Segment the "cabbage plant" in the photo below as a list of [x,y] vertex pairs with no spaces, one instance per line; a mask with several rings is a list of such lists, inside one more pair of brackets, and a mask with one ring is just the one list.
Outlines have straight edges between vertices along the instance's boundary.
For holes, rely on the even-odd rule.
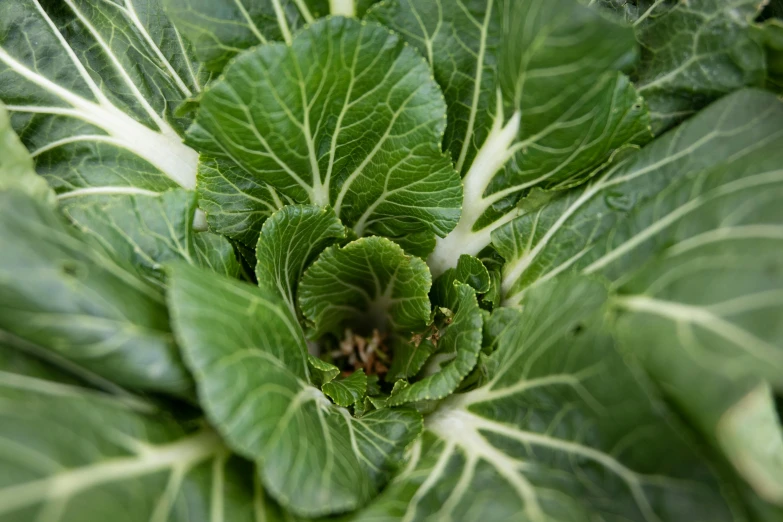
[[783,376],[783,85],[783,3],[746,0],[3,0],[0,4],[0,499],[0,522],[285,521],[773,522],[783,520],[783,434],[780,411]]

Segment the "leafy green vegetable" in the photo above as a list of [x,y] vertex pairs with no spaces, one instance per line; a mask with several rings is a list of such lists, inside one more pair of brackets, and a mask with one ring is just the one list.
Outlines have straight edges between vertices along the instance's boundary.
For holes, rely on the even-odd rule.
[[437,371],[426,376],[397,393],[392,393],[387,405],[392,406],[424,400],[442,399],[454,392],[462,380],[475,367],[481,347],[482,333],[482,319],[474,290],[467,285],[455,282],[444,275],[441,282],[444,286],[450,283],[456,287],[443,292],[448,296],[442,304],[448,306],[453,316],[449,318],[448,325],[440,332],[433,358],[439,358]]
[[753,0],[726,1],[722,0],[703,0],[695,2],[681,2],[673,0],[640,0],[636,2],[621,0],[598,0],[621,12],[632,24],[641,48],[641,57],[633,74],[635,85],[650,105],[654,131],[658,133],[681,121],[721,96],[744,86],[762,86],[765,75],[765,62],[763,45],[751,23],[764,3]]
[[[641,358],[652,375],[710,438],[730,456],[735,454],[738,434],[729,412],[767,379],[779,387],[783,356],[781,331],[774,323],[783,310],[781,268],[781,216],[778,203],[783,189],[781,169],[783,137],[783,107],[769,94],[747,90],[725,98],[660,139],[629,161],[587,185],[496,232],[496,247],[509,260],[504,276],[507,298],[518,302],[529,288],[564,271],[600,273],[616,282],[619,338]],[[744,457],[738,467],[750,481],[780,485],[779,472],[783,449],[773,441],[781,439],[780,425],[767,398],[769,444],[764,457]],[[515,252],[516,237],[527,235],[532,223],[536,223],[535,239],[527,251]],[[619,203],[624,212],[605,212]]]
[[93,196],[81,198],[79,202],[66,206],[65,213],[78,227],[101,243],[115,258],[128,259],[154,281],[159,281],[163,276],[161,268],[165,263],[179,259],[228,275],[235,276],[239,273],[239,266],[232,247],[224,237],[207,232],[194,231],[194,220],[196,209],[195,193],[179,189],[173,189],[156,195]]
[[317,386],[321,386],[332,381],[340,372],[339,368],[319,358],[308,354],[307,359],[310,370],[310,379],[313,384]]
[[[456,0],[399,1],[380,4],[371,15],[396,29],[427,56],[444,91],[449,110],[449,123],[445,142],[463,178],[464,192],[462,214],[456,228],[438,243],[428,262],[435,276],[454,266],[461,253],[475,255],[489,244],[491,230],[517,215],[516,200],[535,185],[558,190],[587,179],[622,146],[647,141],[649,123],[644,104],[626,77],[612,71],[626,64],[634,51],[632,31],[571,0],[545,2],[475,1],[465,4]],[[441,51],[436,55],[431,51],[436,44]]]
[[[496,365],[487,386],[449,398],[425,423],[426,432],[411,452],[409,465],[372,505],[354,520],[569,520],[621,516],[631,520],[693,521],[693,514],[712,521],[733,520],[728,503],[721,495],[720,484],[707,463],[692,447],[675,422],[659,414],[637,370],[626,365],[607,334],[599,328],[607,290],[593,280],[568,278],[531,291],[519,320],[502,334],[493,358]],[[582,323],[594,324],[589,328],[575,333],[573,329]]]
[[329,332],[339,335],[347,324],[366,330],[373,328],[394,332],[407,333],[423,328],[430,319],[430,304],[427,294],[431,285],[431,277],[426,265],[422,260],[405,254],[399,246],[385,238],[369,237],[356,240],[343,247],[331,247],[322,253],[318,259],[307,271],[301,280],[299,301],[303,314],[314,324],[316,336]]
[[167,12],[176,26],[194,45],[196,57],[211,70],[220,71],[230,59],[243,50],[271,41],[282,40],[290,44],[294,32],[305,23],[311,23],[315,19],[329,13],[327,0],[163,0]]
[[360,369],[344,379],[333,380],[327,383],[322,386],[322,391],[335,402],[338,406],[348,407],[363,400],[367,392],[367,377],[362,369]]
[[[700,192],[699,176],[707,175],[718,167],[723,168],[726,175],[715,175],[725,183],[746,176],[746,169],[765,164],[766,153],[756,154],[781,141],[783,108],[771,94],[755,91],[741,91],[722,100],[651,144],[642,151],[596,178],[592,182],[564,193],[539,208],[525,214],[507,226],[497,229],[493,234],[493,244],[507,262],[504,268],[503,286],[507,301],[519,301],[527,287],[566,271],[587,265],[605,249],[602,241],[617,223],[625,219],[635,207],[658,196],[672,184],[683,179],[693,180]],[[656,213],[646,219],[657,221],[660,215]],[[641,232],[647,225],[633,228]],[[658,212],[653,204],[649,211]],[[642,238],[654,232],[653,227]],[[766,191],[759,185],[759,193]]]
[[783,504],[783,106],[780,100],[783,1],[743,0],[13,0],[0,6],[0,522],[186,521],[503,522],[780,522]]
[[105,516],[122,516],[123,520],[145,522],[150,520],[191,521],[194,515],[236,521],[283,520],[273,504],[266,507],[264,491],[250,479],[252,473],[249,464],[231,456],[217,435],[209,429],[188,430],[160,413],[74,385],[52,382],[49,375],[34,371],[25,372],[0,362],[0,395],[3,405],[0,415],[0,436],[3,448],[0,459],[3,471],[0,481],[0,521],[15,521],[53,518],[84,521],[103,520]]
[[59,1],[21,0],[2,4],[0,12],[0,96],[13,114],[14,126],[34,157],[38,173],[44,176],[62,199],[76,198],[86,194],[145,194],[179,186],[193,190],[196,184],[197,153],[182,143],[180,137],[190,121],[177,116],[179,103],[201,92],[208,78],[194,62],[190,47],[176,32],[162,12],[159,2],[67,0]]
[[189,143],[201,152],[200,195],[212,227],[248,244],[254,244],[258,225],[279,203],[278,192],[297,203],[332,206],[338,218],[359,235],[374,233],[393,235],[428,229],[442,236],[454,226],[459,214],[459,182],[449,160],[439,149],[445,121],[445,108],[440,93],[425,62],[385,28],[337,17],[314,23],[298,33],[289,46],[277,43],[261,46],[238,57],[202,96],[197,120],[189,132]]
[[51,190],[43,179],[36,175],[33,162],[29,154],[12,130],[8,114],[4,106],[0,103],[0,150],[2,154],[0,158],[0,190],[5,190],[13,188],[27,192],[34,197],[53,202]]
[[305,269],[323,249],[346,236],[344,228],[331,210],[313,206],[298,206],[292,205],[285,207],[271,216],[262,227],[256,251],[257,264],[255,272],[259,284],[275,289],[287,302],[292,311],[296,311],[296,290]]
[[163,293],[140,277],[133,268],[112,258],[102,247],[71,227],[48,205],[36,201],[23,193],[11,190],[0,192],[0,207],[4,209],[0,229],[0,329],[33,344],[52,351],[86,369],[124,386],[183,395],[189,392],[191,381],[182,364],[169,327],[168,314]]
[[[371,498],[399,461],[401,452],[420,432],[420,414],[410,410],[378,410],[355,420],[346,409],[332,404],[310,381],[304,338],[295,319],[282,299],[246,284],[209,274],[187,265],[177,265],[172,273],[169,297],[176,331],[189,366],[194,372],[203,406],[230,447],[242,455],[256,461],[264,484],[276,499],[295,513],[313,516],[354,509]],[[215,305],[207,309],[201,303],[207,299]]]

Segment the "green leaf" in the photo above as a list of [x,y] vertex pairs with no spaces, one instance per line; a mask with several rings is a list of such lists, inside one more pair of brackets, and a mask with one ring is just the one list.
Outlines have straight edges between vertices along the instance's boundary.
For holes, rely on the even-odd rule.
[[436,346],[431,339],[423,338],[418,338],[410,339],[399,337],[392,338],[392,363],[386,376],[387,382],[392,382],[413,377],[421,370],[429,358],[436,350]]
[[368,397],[367,399],[373,407],[377,409],[381,409],[385,408],[388,400],[388,396],[384,394],[380,394]]
[[0,224],[0,313],[0,329],[34,345],[53,352],[87,370],[126,387],[184,395],[190,394],[191,380],[180,360],[170,329],[164,298],[159,290],[140,277],[132,267],[115,260],[82,233],[70,226],[48,205],[17,191],[0,192],[0,207],[5,212]]
[[426,376],[390,397],[388,405],[395,406],[417,401],[443,399],[454,392],[462,381],[475,367],[482,344],[482,318],[475,292],[470,286],[456,282],[444,275],[442,279],[447,279],[444,284],[450,283],[455,287],[453,291],[454,295],[449,303],[435,303],[448,306],[453,313],[450,323],[440,332],[436,353],[433,357],[443,355],[449,358],[440,363],[440,369],[436,373]]
[[436,235],[430,231],[424,231],[420,232],[415,232],[401,236],[395,237],[388,237],[401,246],[406,253],[412,255],[425,259],[431,254],[435,247],[436,243]]
[[585,180],[624,147],[649,140],[649,120],[644,105],[627,78],[614,71],[627,64],[634,53],[633,31],[609,20],[596,10],[582,6],[575,0],[552,0],[545,2],[498,0],[390,0],[372,9],[369,15],[399,32],[431,62],[435,77],[444,92],[448,110],[448,122],[444,142],[464,179],[464,199],[458,227],[438,243],[428,262],[436,276],[454,265],[461,254],[477,255],[490,242],[490,231],[512,219],[518,212],[515,202],[536,186],[552,189],[563,189]]
[[256,251],[257,263],[255,272],[259,285],[263,285],[277,292],[285,299],[292,311],[296,309],[296,290],[305,269],[323,249],[346,237],[344,228],[332,210],[309,205],[301,206],[286,206],[266,220],[261,230]]
[[653,1],[645,0],[630,17],[633,21],[637,38],[641,46],[641,59],[634,74],[635,84],[650,106],[654,129],[657,134],[678,123],[720,97],[745,86],[763,86],[766,65],[763,46],[755,34],[752,22],[763,3],[756,0],[743,0],[728,2],[724,0],[706,0],[695,2]]
[[304,316],[315,325],[315,338],[329,332],[341,337],[346,326],[361,332],[371,332],[374,327],[382,331],[396,332],[402,335],[423,329],[430,320],[430,305],[428,294],[431,284],[431,277],[425,262],[418,258],[406,255],[400,247],[388,239],[377,237],[367,237],[352,242],[343,247],[332,246],[324,251],[305,273],[299,288],[299,303]]
[[773,505],[760,499],[751,488],[742,482],[739,486],[740,492],[750,514],[749,519],[753,522],[777,522],[783,518],[783,507]]
[[334,365],[309,354],[307,356],[307,360],[310,371],[310,379],[313,384],[320,387],[327,383],[331,382],[336,376],[340,374],[340,370]]
[[766,383],[762,383],[732,406],[721,416],[717,429],[717,436],[719,444],[729,459],[760,496],[767,501],[783,506],[783,431],[779,414],[776,409],[772,392]]
[[[767,76],[765,87],[779,94],[783,93],[783,19],[780,18],[782,15],[777,18],[767,19],[761,27],[763,41],[765,46],[767,70]],[[778,10],[783,11],[783,6],[779,6]],[[768,4],[772,6],[775,4]]]
[[164,277],[162,266],[170,261],[178,259],[234,277],[238,275],[240,268],[232,247],[226,239],[215,234],[195,231],[193,226],[196,203],[195,193],[177,189],[153,195],[127,195],[93,196],[80,198],[77,202],[65,205],[64,212],[85,234],[92,236],[115,258],[130,260],[133,265],[138,266],[147,277],[160,285]]
[[0,11],[0,95],[12,113],[12,123],[34,158],[38,173],[45,177],[61,198],[74,198],[86,194],[146,194],[176,187],[195,188],[198,154],[182,143],[180,135],[191,121],[174,114],[181,102],[200,93],[208,77],[192,60],[193,54],[163,14],[159,1],[126,0],[113,2],[86,0],[63,0],[59,2],[41,2],[37,0],[4,1]]
[[367,390],[367,378],[363,369],[359,369],[344,379],[333,380],[327,383],[322,386],[322,391],[335,402],[338,406],[347,407],[359,402],[366,396]]
[[11,126],[9,116],[4,106],[0,102],[0,190],[5,190],[13,187],[26,192],[36,198],[52,203],[54,202],[54,197],[45,180],[35,173],[33,162],[28,152],[21,143]]
[[489,291],[491,287],[491,283],[489,271],[478,258],[468,255],[461,255],[458,260],[454,275],[455,279],[472,287],[476,293],[485,293]]
[[426,62],[396,36],[380,26],[336,17],[317,21],[296,34],[290,47],[279,42],[265,45],[239,55],[202,97],[197,120],[189,132],[189,143],[201,153],[204,166],[199,175],[200,203],[208,214],[210,225],[217,231],[253,244],[261,221],[275,205],[269,186],[296,204],[331,205],[340,221],[361,236],[379,232],[392,237],[428,229],[443,236],[454,226],[459,214],[461,187],[447,155],[439,149],[445,125],[445,106]]
[[494,269],[489,272],[490,280],[490,287],[488,292],[481,296],[480,305],[485,309],[492,311],[500,306],[502,298],[502,289],[501,291],[502,278],[501,269]]
[[[777,322],[783,311],[783,217],[780,212],[783,184],[781,145],[773,145],[762,154],[732,162],[683,178],[633,213],[629,219],[616,227],[601,248],[601,255],[583,270],[603,273],[618,282],[619,337],[639,355],[656,380],[685,413],[733,462],[736,468],[764,499],[783,505],[783,431],[765,380],[780,390],[783,386],[783,331]],[[641,268],[636,264],[640,256],[656,256]],[[775,140],[783,144],[783,128]],[[759,447],[757,437],[766,442]]]
[[356,16],[361,17],[365,16],[368,10],[372,8],[374,4],[378,3],[381,0],[351,0],[355,5]]
[[218,276],[209,276],[195,267],[177,263],[171,272],[169,297],[173,315],[173,323],[188,364],[196,376],[202,406],[227,442],[239,454],[257,461],[263,482],[273,497],[293,512],[305,516],[318,516],[357,508],[375,495],[399,461],[403,450],[420,432],[421,416],[412,410],[378,410],[355,420],[345,408],[336,407],[316,388],[310,385],[304,337],[294,317],[281,297],[253,286]]
[[251,465],[229,454],[217,435],[208,429],[190,433],[164,415],[139,409],[122,400],[75,386],[9,372],[0,365],[0,397],[3,407],[0,413],[0,435],[4,450],[0,454],[0,519],[4,522],[33,522],[47,519],[86,522],[113,520],[132,522],[162,521],[181,522],[210,519],[242,522],[283,521],[282,513],[265,496],[260,486],[248,479],[253,473]]
[[[678,179],[693,180],[721,165],[725,165],[723,180],[727,182],[745,175],[744,171],[748,166],[763,165],[765,156],[777,151],[783,143],[783,105],[771,94],[753,90],[743,90],[720,100],[674,130],[663,135],[639,152],[582,187],[563,193],[493,233],[493,245],[505,259],[502,288],[507,303],[519,302],[527,288],[564,272],[580,270],[590,264],[592,256],[601,256],[601,242],[611,238],[608,233],[619,222],[626,219],[631,210],[663,192]],[[696,195],[700,190],[699,185],[693,185]]]
[[193,45],[197,59],[213,71],[220,71],[230,59],[243,50],[275,40],[284,40],[290,44],[293,33],[306,23],[311,23],[315,19],[328,14],[328,0],[163,0],[167,13],[176,27]]
[[13,335],[9,332],[0,330],[0,371],[9,372],[67,384],[88,387],[109,393],[131,405],[138,404],[150,406],[133,394],[102,376],[90,371],[76,363],[43,346],[37,345]]
[[649,393],[642,374],[617,352],[610,337],[601,330],[601,318],[605,310],[606,288],[595,280],[568,278],[536,289],[527,296],[520,319],[501,335],[493,358],[497,363],[487,385],[474,391],[449,397],[427,420],[425,435],[412,447],[406,467],[372,505],[352,519],[359,521],[480,520],[488,522],[512,520],[555,520],[562,521],[611,520],[677,522],[707,521],[728,522],[736,519],[710,466],[693,448],[692,441]]
[[[622,343],[638,357],[664,391],[711,442],[726,454],[749,482],[767,499],[782,503],[781,474],[783,439],[771,399],[758,391],[767,381],[776,388],[783,388],[783,333],[776,320],[783,314],[783,217],[779,209],[783,192],[783,105],[768,93],[745,91],[729,96],[650,145],[630,161],[578,193],[544,207],[535,217],[538,227],[532,249],[507,265],[505,274],[522,274],[515,285],[510,285],[513,301],[524,295],[528,288],[565,270],[600,274],[613,281],[618,296],[613,300],[619,313],[617,331]],[[753,450],[753,435],[764,432],[767,444],[763,450]],[[511,253],[504,245],[516,240],[510,234],[497,244],[502,254]],[[514,232],[524,238],[527,223]],[[560,216],[547,231],[555,213]]]
[[8,334],[0,333],[0,372],[5,373],[10,373],[42,379],[48,381],[71,385],[80,386],[83,384],[79,378],[48,362],[31,355],[12,343],[12,339]]

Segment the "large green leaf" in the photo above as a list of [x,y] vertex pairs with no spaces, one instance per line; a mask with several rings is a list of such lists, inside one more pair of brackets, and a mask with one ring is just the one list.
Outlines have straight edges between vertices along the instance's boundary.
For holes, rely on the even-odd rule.
[[179,189],[173,189],[160,194],[148,195],[96,195],[81,198],[75,203],[66,206],[65,213],[82,231],[91,236],[116,258],[130,260],[135,265],[140,267],[145,275],[159,284],[163,278],[162,266],[167,262],[178,259],[228,275],[235,276],[239,273],[239,265],[232,247],[225,238],[212,233],[195,231],[193,226],[196,203],[195,193]]
[[372,9],[370,15],[396,30],[429,59],[449,109],[445,143],[464,180],[464,199],[461,217],[456,229],[438,243],[428,262],[436,276],[455,264],[461,253],[475,255],[490,243],[490,231],[517,215],[516,201],[533,187],[564,188],[584,180],[625,145],[645,142],[649,137],[649,121],[643,103],[627,79],[615,70],[628,63],[634,52],[633,30],[610,21],[596,10],[582,6],[575,0],[525,1],[497,0],[390,0]]
[[264,224],[260,233],[256,251],[257,263],[255,271],[258,283],[276,291],[286,300],[292,311],[296,309],[296,293],[299,282],[305,269],[323,249],[346,236],[345,229],[332,210],[310,205],[289,205],[272,215]]
[[198,60],[214,71],[220,71],[230,59],[243,50],[271,41],[282,40],[290,44],[294,32],[306,23],[310,23],[329,12],[329,0],[163,0],[167,13],[175,25],[192,43]]
[[195,187],[197,154],[182,143],[180,136],[190,119],[176,116],[177,105],[202,91],[206,78],[194,62],[189,48],[163,14],[159,0],[17,0],[0,5],[0,96],[13,114],[12,122],[34,158],[38,172],[45,177],[61,198],[71,198],[94,193],[149,193],[179,186],[190,189]]
[[13,187],[24,191],[34,197],[47,201],[54,202],[54,197],[45,180],[35,173],[33,161],[28,152],[21,143],[11,126],[8,114],[4,106],[0,102],[0,190],[5,190]]
[[[619,339],[641,359],[656,381],[708,438],[719,447],[764,498],[783,503],[783,435],[766,382],[783,390],[783,329],[777,320],[783,313],[783,215],[779,209],[783,191],[783,106],[771,95],[748,91],[730,96],[658,140],[621,168],[598,180],[594,185],[542,208],[507,236],[498,235],[500,251],[511,260],[505,274],[521,274],[516,284],[508,284],[516,301],[526,289],[565,270],[602,274],[615,283]],[[507,245],[525,243],[530,220],[539,223],[531,249],[515,259]],[[756,436],[767,442],[759,447]]]
[[425,263],[419,258],[407,255],[396,243],[382,237],[367,237],[354,241],[343,247],[333,246],[324,251],[305,273],[299,288],[299,301],[302,312],[315,326],[314,337],[330,332],[341,338],[347,326],[364,333],[370,333],[374,327],[385,332],[398,333],[404,335],[423,329],[430,320],[430,303],[428,295],[431,284],[431,276]]
[[338,218],[359,235],[378,233],[395,236],[425,229],[444,236],[458,219],[461,191],[458,177],[440,146],[445,124],[445,104],[425,61],[386,28],[340,17],[320,20],[297,33],[290,46],[274,42],[241,54],[203,95],[197,120],[189,132],[189,142],[203,155],[199,179],[201,201],[213,229],[254,245],[262,220],[281,203],[270,186],[294,202],[333,207]]
[[746,86],[762,86],[765,75],[765,53],[760,40],[754,30],[752,21],[766,2],[755,0],[704,0],[689,2],[670,0],[642,0],[635,2],[620,0],[598,0],[614,9],[623,12],[627,20],[633,24],[641,49],[641,58],[633,76],[638,89],[650,105],[652,112],[653,128],[658,133],[685,119],[721,96]]
[[[726,164],[724,182],[743,177],[747,168],[764,164],[766,156],[777,153],[783,143],[783,105],[771,94],[753,90],[743,90],[720,100],[674,130],[660,137],[639,152],[582,187],[565,192],[541,203],[493,234],[493,244],[506,261],[503,276],[503,286],[506,302],[519,302],[527,288],[563,272],[577,270],[588,265],[593,251],[615,224],[624,219],[632,209],[662,192],[675,181],[682,178],[691,179]],[[694,196],[701,192],[696,184]]]
[[49,205],[33,199],[19,191],[0,192],[0,208],[4,208],[0,225],[0,329],[34,345],[51,351],[92,372],[123,386],[188,395],[192,382],[179,358],[169,326],[164,297],[160,291],[139,276],[133,268],[112,258],[97,244],[66,223]]
[[[615,228],[585,271],[606,274],[618,283],[619,337],[642,358],[648,370],[698,427],[725,452],[742,474],[763,498],[783,505],[783,432],[766,379],[778,390],[783,389],[783,329],[778,318],[783,317],[783,214],[779,208],[783,193],[783,155],[779,146],[739,164],[732,162],[678,181],[633,213],[631,218]],[[655,258],[639,268],[639,257]]]
[[346,409],[334,405],[316,388],[310,385],[304,337],[296,320],[283,299],[274,293],[180,264],[175,266],[170,277],[170,301],[174,325],[187,361],[196,376],[202,405],[230,446],[240,454],[258,461],[264,485],[278,501],[295,513],[310,516],[339,512],[357,508],[374,496],[400,460],[402,451],[420,433],[421,417],[412,410],[377,410],[355,420]]
[[487,522],[514,520],[573,522],[597,520],[652,522],[728,522],[736,519],[721,494],[721,486],[706,461],[694,450],[690,439],[649,394],[639,370],[629,366],[600,326],[606,295],[604,286],[590,279],[569,278],[532,291],[526,298],[525,308],[499,338],[488,385],[471,392],[450,397],[426,420],[424,437],[411,449],[408,465],[371,506],[354,518],[360,521],[479,520]]
[[223,520],[241,522],[272,522],[284,519],[278,508],[266,499],[261,487],[252,480],[252,465],[231,456],[214,432],[205,428],[196,432],[187,431],[163,414],[131,406],[126,401],[78,387],[13,372],[0,360],[0,463],[0,522],[33,522],[45,520],[60,520],[64,522],[103,522],[107,520],[134,522],[200,522]]

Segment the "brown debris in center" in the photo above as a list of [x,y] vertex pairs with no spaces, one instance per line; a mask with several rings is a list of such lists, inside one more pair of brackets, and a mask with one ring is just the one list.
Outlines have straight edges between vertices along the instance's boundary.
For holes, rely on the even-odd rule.
[[350,329],[346,329],[344,338],[340,343],[340,350],[334,350],[331,355],[334,360],[345,360],[343,376],[347,376],[360,369],[364,370],[365,374],[383,376],[387,373],[390,360],[389,348],[387,344],[387,336],[375,328],[369,338],[356,334]]

